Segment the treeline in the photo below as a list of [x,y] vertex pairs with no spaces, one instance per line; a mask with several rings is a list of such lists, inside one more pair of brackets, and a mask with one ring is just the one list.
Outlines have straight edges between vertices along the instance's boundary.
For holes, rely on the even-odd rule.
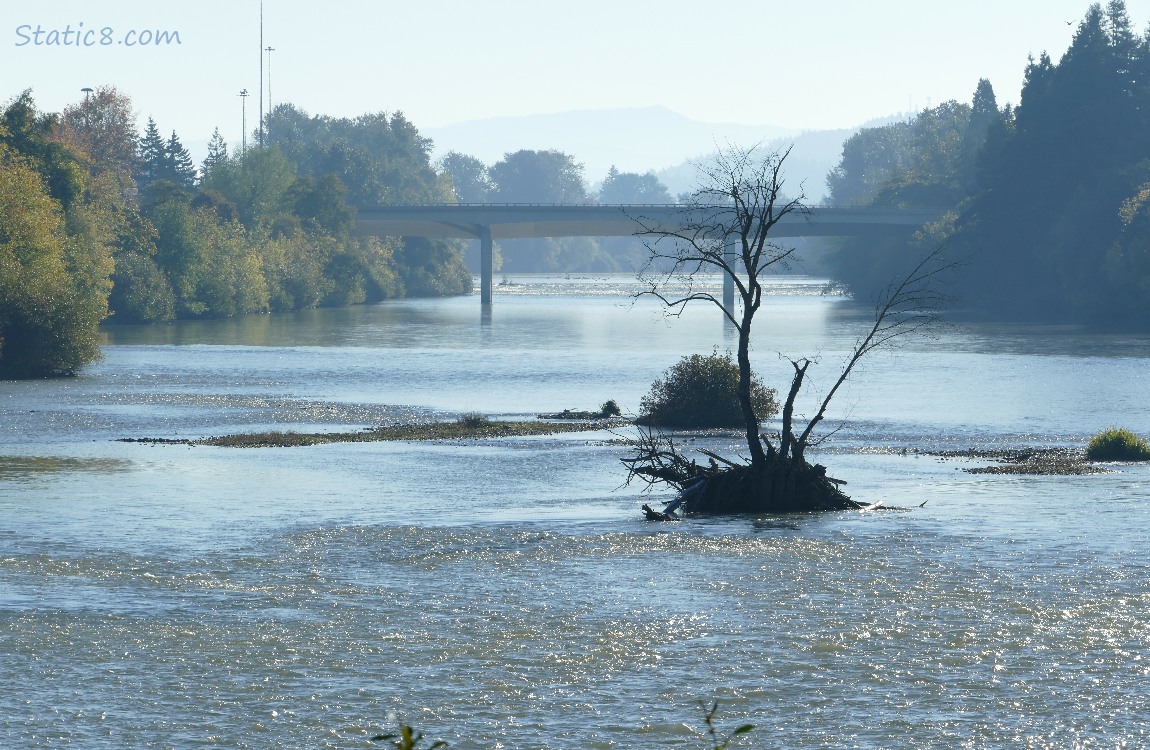
[[[1112,0],[1105,6],[1091,5],[1070,46],[1057,64],[1045,53],[1028,64],[1019,106],[998,106],[990,82],[980,80],[971,104],[949,102],[925,111],[910,121],[860,131],[844,144],[842,160],[827,178],[832,205],[939,208],[943,217],[915,240],[921,251],[944,242],[951,257],[964,263],[953,282],[959,308],[972,316],[1025,321],[1067,322],[1114,328],[1150,328],[1150,92],[1150,33],[1136,34],[1122,0]],[[847,240],[832,259],[835,275],[864,297],[884,285],[911,261],[905,242],[876,239]]]
[[402,115],[367,115],[354,119],[313,118],[287,105],[281,106],[266,120],[266,143],[232,155],[217,131],[198,170],[175,132],[165,138],[151,119],[140,137],[129,98],[110,87],[97,90],[58,114],[38,112],[29,91],[9,102],[0,118],[0,377],[67,375],[98,356],[99,322],[146,323],[182,318],[214,317],[363,303],[404,296],[461,294],[470,291],[471,281],[457,244],[413,238],[364,238],[351,234],[356,208],[392,203],[447,202],[453,200],[450,182],[430,166],[430,145]]
[[[612,166],[598,191],[590,191],[583,176],[583,166],[566,153],[554,150],[522,150],[505,154],[504,158],[489,166],[476,157],[451,151],[440,160],[439,167],[450,178],[456,197],[463,203],[662,204],[675,202],[668,190],[653,173],[621,172]],[[647,250],[641,241],[630,237],[561,237],[502,241],[497,244],[495,256],[496,270],[520,272],[612,272],[639,269],[646,260]]]

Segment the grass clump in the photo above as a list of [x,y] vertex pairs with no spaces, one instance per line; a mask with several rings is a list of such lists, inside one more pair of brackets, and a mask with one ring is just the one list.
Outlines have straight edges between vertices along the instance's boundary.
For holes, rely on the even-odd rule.
[[1098,461],[1150,461],[1150,445],[1146,440],[1123,428],[1109,428],[1095,435],[1089,442],[1086,449],[1087,458]]
[[461,415],[458,420],[458,424],[470,428],[483,428],[489,426],[491,422],[488,416],[479,412],[469,412]]

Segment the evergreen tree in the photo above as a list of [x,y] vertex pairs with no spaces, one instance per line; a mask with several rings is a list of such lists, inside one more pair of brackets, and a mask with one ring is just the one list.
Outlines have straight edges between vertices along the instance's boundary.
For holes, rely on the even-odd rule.
[[143,137],[139,141],[137,156],[138,165],[137,184],[140,190],[145,190],[155,181],[161,179],[168,179],[167,174],[168,170],[166,145],[153,118],[149,116]]
[[180,141],[174,129],[171,136],[165,145],[165,152],[166,162],[170,170],[170,175],[168,179],[190,190],[194,188],[196,180],[196,169],[190,154]]
[[961,178],[963,186],[968,193],[973,193],[977,188],[979,162],[991,129],[1002,121],[1003,113],[999,111],[993,88],[989,80],[981,79],[978,84],[971,105],[970,117],[963,137],[964,155]]
[[205,179],[210,171],[218,164],[227,160],[228,156],[228,150],[226,142],[220,133],[218,127],[216,127],[208,143],[208,153],[201,166],[201,179]]
[[1014,127],[983,160],[984,189],[964,213],[957,244],[974,258],[961,289],[967,305],[997,317],[1113,323],[1130,320],[1133,309],[1123,309],[1122,296],[1116,294],[1115,275],[1103,273],[1108,250],[1115,247],[1120,235],[1135,236],[1120,220],[1120,207],[1150,176],[1150,141],[1146,134],[1150,98],[1147,83],[1146,42],[1133,35],[1123,2],[1112,0],[1104,11],[1098,3],[1089,8],[1067,52],[1056,65],[1045,55],[1029,64]]

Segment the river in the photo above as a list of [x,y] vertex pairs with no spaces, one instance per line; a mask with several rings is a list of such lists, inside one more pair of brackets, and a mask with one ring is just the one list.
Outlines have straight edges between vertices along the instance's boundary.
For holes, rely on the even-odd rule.
[[[608,431],[493,441],[336,444],[306,448],[234,449],[116,442],[123,437],[184,438],[260,429],[337,430],[479,413],[513,417],[596,407],[609,398],[633,412],[653,380],[683,355],[736,344],[714,309],[698,307],[670,320],[626,278],[521,277],[500,286],[486,319],[475,296],[163,326],[106,328],[103,360],[69,380],[0,383],[0,746],[8,748],[379,748],[370,738],[403,720],[458,749],[703,747],[701,704],[719,701],[718,726],[757,725],[739,746],[792,748],[1139,747],[1150,744],[1150,466],[1114,466],[1109,474],[1073,477],[1000,476],[962,471],[984,463],[927,456],[928,449],[1081,445],[1097,430],[1116,424],[1150,436],[1150,337],[1002,325],[947,328],[871,358],[836,400],[825,433],[837,430],[816,456],[856,499],[904,507],[905,511],[645,523],[639,487],[622,487],[624,449]],[[779,388],[788,382],[791,357],[816,357],[807,412],[868,320],[868,307],[829,293],[817,278],[779,278],[760,316],[752,358],[763,379]],[[734,434],[697,440],[729,454],[739,450]]]

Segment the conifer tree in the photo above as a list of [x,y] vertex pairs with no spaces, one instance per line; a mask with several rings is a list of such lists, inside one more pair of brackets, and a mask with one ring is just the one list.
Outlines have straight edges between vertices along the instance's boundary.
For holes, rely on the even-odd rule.
[[188,150],[183,146],[174,129],[171,136],[165,145],[166,162],[171,174],[167,178],[186,188],[191,189],[195,186],[196,176],[196,168]]
[[138,186],[141,190],[146,189],[154,180],[165,179],[166,165],[166,145],[153,118],[149,116],[143,137],[139,141],[137,156],[139,167],[137,182]]
[[208,144],[208,153],[201,166],[201,178],[206,177],[211,170],[218,164],[227,160],[228,156],[228,151],[226,142],[223,138],[217,126],[216,127]]

